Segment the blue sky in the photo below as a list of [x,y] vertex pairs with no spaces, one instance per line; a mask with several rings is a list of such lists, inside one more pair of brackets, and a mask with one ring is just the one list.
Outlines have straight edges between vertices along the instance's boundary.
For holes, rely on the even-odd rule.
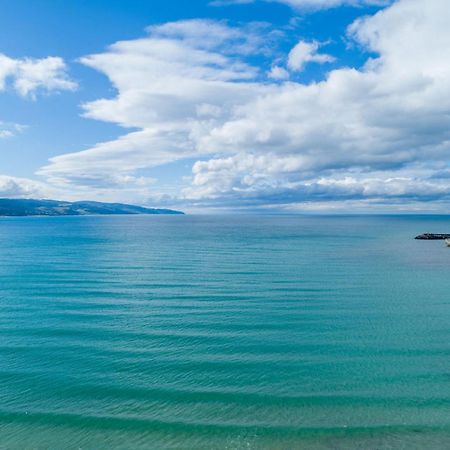
[[222,210],[340,211],[446,211],[450,194],[448,159],[448,106],[443,97],[449,86],[449,34],[443,24],[449,15],[444,1],[322,0],[226,1],[212,3],[205,1],[87,1],[18,0],[0,2],[0,196],[104,200],[183,208],[189,211]]

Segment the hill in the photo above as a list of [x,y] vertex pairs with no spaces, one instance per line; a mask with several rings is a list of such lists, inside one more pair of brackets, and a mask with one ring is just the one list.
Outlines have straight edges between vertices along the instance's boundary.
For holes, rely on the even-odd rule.
[[48,200],[22,199],[0,199],[0,216],[55,216],[78,215],[134,215],[138,214],[145,215],[178,214],[184,214],[183,212],[167,209],[161,209],[147,208],[133,205],[117,203],[106,203],[90,201],[68,202],[64,201]]

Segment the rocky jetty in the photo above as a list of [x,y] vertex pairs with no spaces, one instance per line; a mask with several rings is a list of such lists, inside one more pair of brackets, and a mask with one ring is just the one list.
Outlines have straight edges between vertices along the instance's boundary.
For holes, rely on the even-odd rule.
[[422,234],[415,237],[415,239],[420,240],[441,240],[450,239],[450,234],[442,234],[424,233],[426,234]]

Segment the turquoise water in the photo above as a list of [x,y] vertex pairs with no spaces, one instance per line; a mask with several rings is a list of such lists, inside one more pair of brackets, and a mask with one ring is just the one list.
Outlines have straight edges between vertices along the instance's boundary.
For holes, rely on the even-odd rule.
[[0,449],[133,449],[162,448],[217,449],[450,449],[450,250],[441,242],[414,241],[414,235],[424,232],[450,232],[450,217],[271,217],[129,216],[115,217],[0,218]]

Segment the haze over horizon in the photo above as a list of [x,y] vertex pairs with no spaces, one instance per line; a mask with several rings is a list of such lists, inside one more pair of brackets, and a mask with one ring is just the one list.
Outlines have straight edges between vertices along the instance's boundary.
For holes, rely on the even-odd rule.
[[0,3],[0,197],[118,202],[189,211],[374,212],[449,212],[450,199],[450,9],[446,0],[272,0],[227,0],[182,2],[171,0],[147,2],[94,0],[80,3],[18,0]]

